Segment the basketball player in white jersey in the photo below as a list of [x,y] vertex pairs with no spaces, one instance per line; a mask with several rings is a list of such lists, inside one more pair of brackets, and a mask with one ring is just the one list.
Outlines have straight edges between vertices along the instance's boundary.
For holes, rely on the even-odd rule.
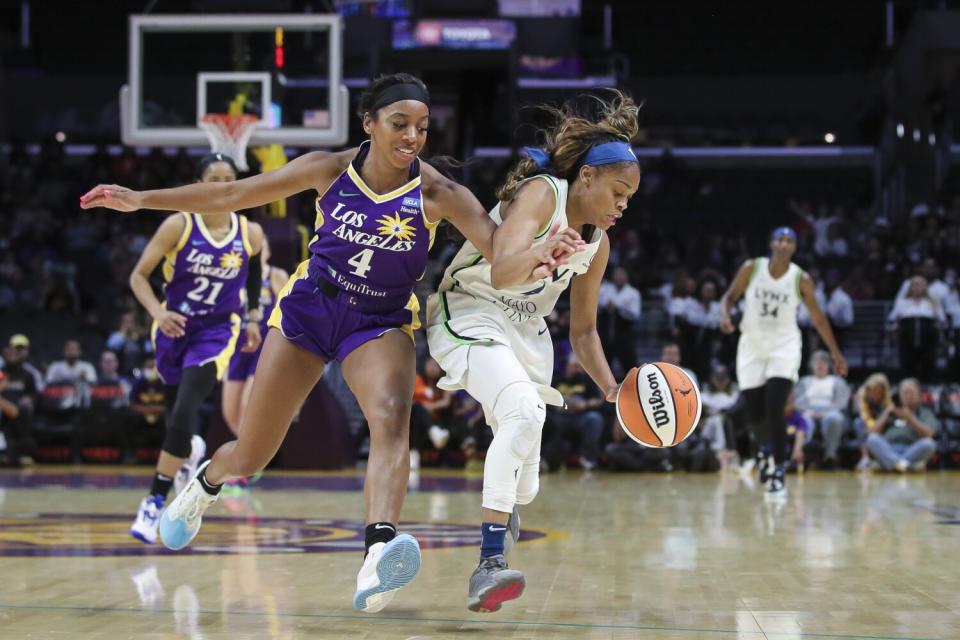
[[[570,339],[578,359],[609,401],[615,401],[618,384],[608,364],[596,328],[599,289],[609,254],[609,240],[604,232],[617,222],[640,183],[640,168],[628,142],[637,134],[637,106],[619,92],[611,102],[600,102],[602,116],[595,122],[568,109],[548,109],[558,122],[545,133],[545,149],[526,149],[529,157],[520,161],[497,194],[500,203],[488,214],[498,226],[493,238],[494,265],[467,241],[448,267],[438,292],[428,300],[428,338],[431,354],[447,373],[438,386],[449,390],[466,389],[481,405],[494,433],[484,468],[481,559],[469,582],[468,609],[479,612],[497,611],[503,602],[519,597],[526,583],[522,573],[508,568],[504,555],[508,528],[514,542],[520,530],[515,506],[532,502],[539,488],[540,445],[546,404],[563,406],[563,396],[550,386],[554,354],[545,319],[564,290],[571,286]],[[497,260],[525,256],[532,268],[543,261],[542,250],[551,230],[574,231],[578,251],[549,276],[532,283],[506,277]]]
[[778,499],[785,497],[784,466],[786,459],[786,421],[784,413],[788,397],[798,378],[802,347],[801,332],[797,323],[797,311],[801,301],[805,304],[816,329],[831,353],[837,374],[846,376],[847,364],[836,342],[830,324],[815,298],[815,284],[812,278],[791,260],[796,250],[796,233],[790,227],[779,227],[772,233],[770,242],[771,258],[759,257],[745,262],[721,300],[721,329],[727,334],[736,330],[730,318],[730,310],[741,296],[745,296],[745,310],[740,326],[741,335],[738,345],[736,366],[739,385],[746,399],[748,418],[761,451],[760,478],[766,487],[765,498]]

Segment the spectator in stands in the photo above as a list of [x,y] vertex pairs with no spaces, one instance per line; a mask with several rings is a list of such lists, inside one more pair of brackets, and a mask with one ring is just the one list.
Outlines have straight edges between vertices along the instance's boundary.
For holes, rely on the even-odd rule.
[[897,332],[898,348],[900,359],[900,367],[904,374],[911,377],[922,377],[928,379],[934,375],[941,327],[945,320],[943,308],[929,293],[926,279],[922,276],[915,276],[911,279],[907,297],[897,299],[889,315],[888,320]]
[[911,297],[911,289],[913,282],[917,276],[922,276],[927,284],[927,291],[930,297],[939,304],[941,309],[946,307],[950,288],[939,276],[939,268],[935,259],[929,257],[924,259],[915,276],[905,279],[900,286],[896,298],[897,301]]
[[874,425],[879,421],[887,422],[894,408],[890,383],[886,375],[882,373],[874,373],[867,378],[858,391],[856,395],[857,416],[854,421],[854,426],[861,449],[861,458],[857,465],[857,470],[864,470],[869,469],[871,464],[869,452],[866,446],[867,435],[874,429]]
[[[134,379],[129,395],[132,420],[128,427],[128,440],[133,455],[138,450],[145,447],[159,449],[165,435],[165,390],[156,368],[156,359],[151,355],[147,355],[140,368],[140,375]],[[151,462],[156,459],[156,454],[148,454],[144,459]]]
[[442,371],[435,359],[427,357],[421,372],[416,375],[411,420],[410,435],[411,469],[419,468],[420,452],[430,444],[437,449],[445,448],[450,438],[450,431],[442,425],[448,421],[447,414],[452,402],[452,393],[437,387],[437,383],[442,375]]
[[801,412],[795,407],[795,394],[791,393],[786,403],[785,410],[787,429],[786,447],[788,459],[787,471],[798,471],[802,472],[805,459],[805,452],[804,448],[810,438],[810,424]]
[[65,342],[63,354],[63,360],[53,362],[47,370],[46,384],[61,383],[71,383],[79,385],[91,385],[97,382],[96,370],[91,363],[80,359],[82,352],[79,341],[71,339]]
[[[803,413],[815,431],[819,432],[824,442],[824,457],[819,467],[823,469],[836,469],[838,452],[841,439],[848,426],[845,411],[849,403],[850,393],[849,386],[842,377],[831,374],[831,356],[825,351],[817,351],[812,354],[809,365],[812,373],[799,379],[794,391],[796,409]],[[808,438],[814,436],[812,431],[807,433]]]
[[575,355],[571,354],[568,358],[563,377],[554,385],[562,394],[566,402],[566,408],[549,407],[543,432],[541,454],[551,472],[564,467],[567,455],[572,449],[572,442],[578,442],[578,461],[581,468],[591,470],[597,466],[600,440],[602,436],[605,422],[602,412],[605,401],[600,389],[594,384]]
[[718,299],[716,282],[710,278],[703,278],[699,284],[696,297],[689,300],[675,320],[679,329],[679,336],[684,352],[693,356],[688,359],[691,369],[700,377],[708,377],[710,370],[712,357],[721,338],[720,325],[720,307]]
[[6,361],[6,368],[4,369],[11,381],[19,375],[28,376],[33,379],[33,387],[37,392],[41,391],[44,385],[43,376],[37,368],[29,362],[30,341],[25,334],[15,334],[9,339],[8,347],[4,352],[4,357]]
[[8,414],[6,419],[8,442],[16,440],[10,448],[16,450],[17,460],[21,466],[33,464],[33,455],[36,445],[33,434],[33,418],[37,405],[37,397],[43,387],[42,375],[28,361],[30,341],[24,334],[16,334],[10,338],[8,347],[4,353],[6,362],[3,369],[6,379],[6,384],[1,396],[16,406],[18,412],[15,416]]
[[126,312],[121,315],[119,328],[108,336],[106,348],[116,353],[120,361],[120,372],[128,376],[142,361],[145,354],[152,352],[152,346],[150,338],[142,328],[138,326],[133,312]]
[[97,385],[110,384],[116,384],[121,386],[128,391],[130,386],[126,379],[120,376],[119,361],[117,354],[108,349],[102,352],[100,359],[100,371],[97,381]]
[[921,404],[922,395],[919,381],[914,378],[905,378],[899,385],[899,402],[887,408],[868,430],[866,445],[872,457],[886,471],[895,470],[900,472],[925,470],[927,461],[936,451],[937,446],[934,437],[939,427],[939,422],[932,410]]
[[668,341],[662,347],[660,361],[680,367],[690,376],[693,383],[699,387],[699,381],[696,373],[681,364],[682,360],[682,353],[678,342]]
[[612,281],[604,280],[601,284],[599,292],[599,312],[598,325],[604,328],[608,343],[612,348],[608,348],[607,353],[618,360],[622,371],[626,371],[636,365],[636,324],[641,314],[641,296],[638,290],[630,284],[627,270],[622,265],[613,268]]
[[735,451],[736,435],[733,423],[728,413],[736,403],[739,397],[739,391],[736,384],[732,381],[726,366],[718,364],[713,367],[708,382],[701,391],[702,411],[702,430],[714,444],[714,448],[719,452],[719,458],[721,469],[725,469],[730,466],[730,454]]
[[841,275],[835,270],[829,270],[826,275],[825,284],[826,303],[823,307],[831,322],[838,344],[843,345],[845,336],[854,322],[854,308],[852,299],[841,283]]
[[[9,419],[16,420],[20,413],[17,405],[7,399],[3,395],[6,389],[8,382],[4,374],[0,371],[0,428]],[[7,465],[11,459],[19,458],[22,464],[23,455],[18,455],[15,450],[12,458],[10,454],[10,440],[5,437],[5,429],[0,429],[0,440],[2,440],[2,447],[0,447],[0,465]],[[27,464],[33,463],[31,459]]]

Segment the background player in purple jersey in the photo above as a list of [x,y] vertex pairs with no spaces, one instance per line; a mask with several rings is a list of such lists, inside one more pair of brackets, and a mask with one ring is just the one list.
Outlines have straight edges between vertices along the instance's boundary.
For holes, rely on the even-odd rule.
[[[467,190],[417,158],[426,141],[429,118],[429,95],[422,81],[405,73],[378,78],[362,96],[360,112],[369,141],[357,148],[335,153],[311,152],[280,169],[229,184],[198,184],[172,189],[138,192],[114,185],[99,185],[80,198],[82,208],[103,206],[123,211],[196,207],[204,211],[219,212],[262,205],[312,188],[318,190],[316,230],[309,261],[302,263],[282,292],[274,311],[238,439],[222,446],[162,516],[161,537],[170,548],[183,548],[199,531],[203,511],[215,500],[223,482],[231,478],[252,475],[264,467],[278,450],[296,410],[316,383],[330,358],[340,359],[344,376],[364,412],[372,436],[364,489],[366,513],[365,559],[359,574],[353,606],[366,611],[378,611],[419,572],[419,547],[413,537],[395,532],[406,490],[409,465],[409,423],[415,376],[415,355],[411,331],[419,325],[418,304],[411,290],[423,271],[434,226],[446,218],[490,261],[494,225],[478,200]],[[544,277],[578,247],[574,232],[560,232],[534,250],[510,256],[498,266],[515,281]]]
[[[253,378],[262,347],[262,345],[250,353],[244,349],[236,350],[231,360],[227,375],[222,386],[222,411],[225,422],[234,435],[238,434],[244,409],[249,401]],[[269,264],[271,255],[268,238],[264,235],[261,255],[262,275],[262,285],[260,291],[260,303],[262,318],[259,324],[261,335],[267,335],[267,321],[274,307],[279,292],[289,279],[289,274],[283,269]]]
[[[249,401],[253,379],[263,344],[252,352],[242,349],[235,350],[230,362],[226,378],[223,382],[221,390],[221,407],[224,420],[234,435],[238,435],[244,409]],[[270,265],[269,261],[271,256],[268,238],[264,234],[263,247],[260,255],[263,274],[260,292],[260,303],[262,318],[258,325],[262,336],[268,332],[267,321],[274,307],[278,294],[289,278],[289,274],[283,269]],[[247,478],[238,478],[225,483],[226,488],[232,486],[241,490],[247,486]],[[252,481],[259,477],[255,475]]]
[[[133,536],[147,543],[156,542],[159,517],[170,490],[176,481],[178,491],[193,474],[206,449],[203,439],[193,434],[197,409],[225,372],[238,340],[242,312],[241,290],[253,291],[243,349],[254,352],[261,342],[259,298],[261,284],[260,253],[263,237],[261,227],[232,212],[224,212],[211,216],[185,213],[169,216],[160,226],[146,247],[130,277],[131,289],[154,319],[152,332],[158,372],[164,383],[167,409],[166,432],[149,495],[142,500],[131,531]],[[200,161],[198,176],[202,183],[228,183],[236,180],[236,167],[228,156],[212,154]],[[162,260],[165,284],[163,303],[154,293],[147,279]]]

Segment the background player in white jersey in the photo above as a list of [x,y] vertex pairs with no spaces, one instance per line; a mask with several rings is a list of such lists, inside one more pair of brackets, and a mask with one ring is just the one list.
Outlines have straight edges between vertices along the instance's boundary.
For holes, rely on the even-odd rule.
[[771,256],[752,259],[745,262],[721,300],[721,330],[731,334],[735,329],[730,317],[731,308],[741,296],[745,296],[745,311],[741,322],[736,364],[738,381],[747,403],[748,419],[761,450],[760,479],[766,486],[766,496],[776,498],[785,497],[784,466],[786,459],[786,423],[784,411],[788,397],[798,378],[802,347],[801,333],[797,321],[797,311],[801,301],[806,305],[815,327],[831,353],[837,374],[846,376],[847,364],[838,346],[829,323],[815,298],[815,284],[812,278],[791,260],[796,250],[796,233],[790,227],[780,227],[772,232],[770,244]]
[[[447,373],[440,386],[447,389],[466,389],[482,406],[495,435],[488,451],[484,472],[481,559],[469,582],[468,608],[480,612],[497,611],[503,602],[519,597],[526,583],[522,573],[508,568],[504,557],[507,528],[516,536],[520,526],[515,506],[530,503],[538,492],[541,436],[545,417],[545,403],[563,405],[561,394],[550,386],[553,363],[552,343],[544,318],[571,282],[571,342],[578,359],[609,401],[614,401],[618,385],[605,357],[596,327],[599,290],[609,253],[609,241],[604,232],[617,222],[640,183],[640,169],[629,142],[637,133],[637,106],[619,92],[613,100],[599,103],[601,114],[597,121],[577,114],[571,108],[549,109],[557,124],[545,133],[544,149],[527,149],[529,157],[520,161],[497,194],[500,202],[489,214],[498,227],[493,240],[494,265],[487,261],[471,243],[465,243],[446,272],[438,292],[428,302],[428,337],[431,353]],[[557,229],[572,236],[579,250],[549,276],[530,284],[505,275],[498,260],[524,257],[530,270],[550,256],[543,255],[550,232]]]

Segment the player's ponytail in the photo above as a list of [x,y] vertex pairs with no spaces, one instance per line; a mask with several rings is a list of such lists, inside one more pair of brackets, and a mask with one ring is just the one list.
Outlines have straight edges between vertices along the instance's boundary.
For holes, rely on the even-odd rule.
[[[554,125],[537,133],[542,138],[541,149],[534,150],[534,156],[522,158],[510,172],[496,196],[502,201],[509,201],[514,198],[523,180],[537,174],[546,173],[572,181],[576,179],[588,151],[592,148],[608,142],[630,142],[637,134],[639,128],[638,119],[639,108],[630,97],[618,90],[611,90],[613,97],[607,100],[591,96],[591,104],[596,107],[593,117],[583,113],[570,102],[559,108],[545,105],[538,108],[554,119]],[[602,166],[612,166],[616,163]]]

